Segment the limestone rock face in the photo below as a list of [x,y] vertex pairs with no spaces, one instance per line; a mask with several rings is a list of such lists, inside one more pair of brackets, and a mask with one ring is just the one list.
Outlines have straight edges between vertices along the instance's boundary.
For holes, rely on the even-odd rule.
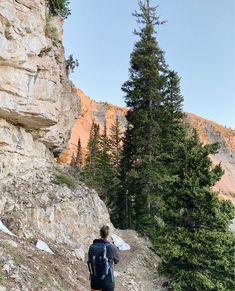
[[43,167],[40,169],[34,169],[34,171],[29,171],[18,177],[12,177],[11,182],[7,181],[2,181],[0,188],[2,195],[1,200],[0,212],[1,216],[16,235],[23,238],[32,239],[37,235],[45,238],[60,244],[65,244],[74,249],[81,249],[85,251],[94,238],[99,235],[99,228],[104,224],[109,224],[113,229],[109,216],[108,211],[104,203],[99,197],[95,191],[89,189],[83,184],[74,179],[74,183],[76,183],[76,189],[72,190],[62,183],[58,185],[54,183],[56,175],[71,175],[62,172],[56,173],[52,170]]
[[[117,290],[123,291],[166,290],[161,287],[164,281],[156,272],[160,258],[150,250],[151,245],[149,241],[142,238],[134,231],[122,231],[114,229],[110,220],[107,208],[96,192],[86,187],[75,175],[62,167],[55,169],[46,167],[26,172],[22,175],[2,180],[0,187],[0,212],[1,220],[8,229],[15,234],[15,238],[0,233],[0,244],[1,262],[5,268],[2,275],[7,277],[11,276],[11,280],[4,280],[3,285],[9,290],[35,290],[35,284],[39,284],[38,290],[89,290],[89,275],[86,263],[88,248],[92,241],[99,236],[99,230],[102,225],[109,225],[112,232],[122,237],[131,247],[130,251],[120,252],[121,259],[120,265],[115,266],[116,282]],[[72,190],[55,175],[68,175],[74,178],[75,183]],[[45,242],[54,254],[46,253],[37,249],[35,245],[38,240]],[[45,281],[45,275],[49,278]]]
[[13,124],[19,125],[30,131],[33,137],[41,141],[48,147],[56,151],[61,151],[67,141],[70,129],[74,119],[79,113],[79,101],[78,96],[74,94],[71,83],[68,80],[66,73],[66,64],[64,58],[64,51],[61,43],[62,33],[62,21],[58,18],[50,18],[48,9],[45,0],[20,0],[16,1],[12,0],[4,0],[0,2],[0,118],[4,119]]
[[38,141],[34,140],[31,134],[25,131],[25,129],[19,126],[15,126],[9,123],[5,119],[0,119],[0,179],[9,176],[15,175],[19,175],[24,172],[29,170],[33,170],[54,162],[52,157],[49,151],[44,144]]

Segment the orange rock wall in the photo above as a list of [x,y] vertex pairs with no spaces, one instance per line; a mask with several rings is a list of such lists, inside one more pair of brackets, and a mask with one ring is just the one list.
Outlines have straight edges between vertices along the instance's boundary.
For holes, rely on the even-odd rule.
[[93,120],[100,125],[100,130],[102,133],[105,120],[106,120],[108,134],[111,126],[115,123],[117,116],[121,124],[122,128],[124,132],[126,122],[125,118],[126,110],[125,108],[118,107],[104,102],[100,103],[96,102],[86,95],[78,88],[76,92],[80,98],[81,104],[81,114],[79,118],[75,122],[71,132],[71,137],[69,141],[67,149],[61,154],[60,159],[63,163],[69,164],[73,155],[76,155],[77,144],[79,137],[81,141],[81,146],[84,153],[86,152],[87,145],[89,138],[90,130]]

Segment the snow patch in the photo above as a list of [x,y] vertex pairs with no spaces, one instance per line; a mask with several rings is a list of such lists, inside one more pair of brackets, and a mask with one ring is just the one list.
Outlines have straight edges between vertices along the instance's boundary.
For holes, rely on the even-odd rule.
[[3,224],[1,220],[0,221],[0,230],[6,234],[8,234],[8,235],[16,237],[16,235],[15,235]]
[[113,242],[121,252],[122,251],[130,250],[130,245],[125,242],[122,238],[114,234],[113,233],[112,238]]
[[49,253],[54,254],[47,244],[43,241],[42,240],[38,240],[36,246],[37,248],[41,250]]

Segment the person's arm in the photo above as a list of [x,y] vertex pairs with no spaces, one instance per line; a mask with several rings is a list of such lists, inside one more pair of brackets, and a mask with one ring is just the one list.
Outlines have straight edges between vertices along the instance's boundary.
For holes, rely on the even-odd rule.
[[113,255],[113,260],[116,265],[120,260],[120,257],[119,256],[117,247],[113,244],[111,244]]

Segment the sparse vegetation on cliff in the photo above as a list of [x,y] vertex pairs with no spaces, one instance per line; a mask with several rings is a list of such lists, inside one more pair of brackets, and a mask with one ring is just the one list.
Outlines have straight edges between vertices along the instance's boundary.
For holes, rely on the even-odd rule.
[[78,60],[73,58],[73,55],[69,55],[69,56],[66,60],[66,69],[67,75],[68,77],[69,73],[73,73],[75,69],[75,68],[79,66],[79,64]]
[[45,32],[46,36],[52,40],[53,47],[54,46],[55,46],[59,43],[61,43],[61,41],[59,41],[58,36],[58,32],[56,27],[51,25],[48,21],[45,26]]
[[49,5],[50,11],[52,14],[53,15],[57,15],[63,18],[64,19],[66,19],[71,13],[70,8],[69,10],[69,5],[70,1],[66,0],[47,0],[49,1]]
[[73,175],[62,170],[57,168],[57,169],[54,170],[53,174],[52,183],[59,185],[65,185],[69,188],[71,189],[75,189],[77,184],[77,182],[74,176]]
[[56,27],[51,23],[51,21],[53,17],[53,15],[49,12],[46,18],[46,22],[44,32],[45,30],[45,35],[52,40],[52,45],[55,46],[60,45],[63,43],[61,42],[63,41],[59,40],[58,31]]

